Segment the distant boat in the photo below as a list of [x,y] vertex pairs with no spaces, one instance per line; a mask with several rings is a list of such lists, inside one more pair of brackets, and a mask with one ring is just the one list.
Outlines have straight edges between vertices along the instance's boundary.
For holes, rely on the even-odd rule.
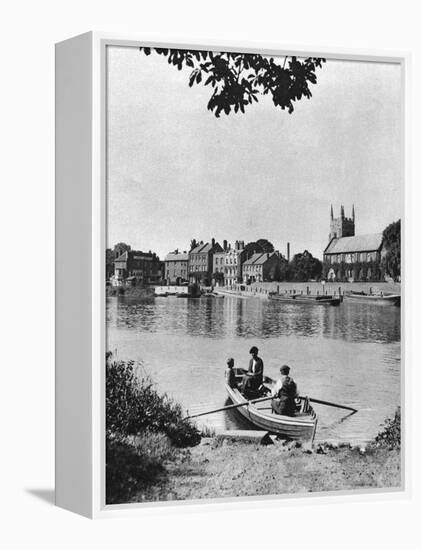
[[324,295],[317,295],[295,294],[285,294],[269,293],[268,298],[271,300],[278,301],[283,303],[311,305],[329,305],[336,306],[340,305],[342,300],[340,296]]
[[382,293],[368,294],[363,291],[350,291],[345,294],[345,298],[360,302],[373,303],[381,305],[393,305],[400,306],[401,296],[396,294],[386,293]]
[[201,295],[201,298],[223,298],[225,297],[221,294],[219,294],[212,292],[206,292]]
[[[250,422],[259,428],[280,436],[286,439],[310,441],[314,441],[318,418],[308,399],[304,398],[300,398],[299,409],[294,416],[279,415],[268,410],[268,402],[245,405],[237,408],[238,412]],[[248,401],[240,391],[236,388],[230,387],[226,382],[225,386],[229,397],[234,404],[246,403]],[[234,368],[237,381],[240,382],[246,371],[240,368]],[[265,376],[265,385],[269,390],[276,383],[270,378]]]

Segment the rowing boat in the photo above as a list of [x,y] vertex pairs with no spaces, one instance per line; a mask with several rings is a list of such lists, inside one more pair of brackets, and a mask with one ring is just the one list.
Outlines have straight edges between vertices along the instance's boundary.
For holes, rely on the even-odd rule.
[[385,294],[381,293],[377,294],[367,294],[364,292],[351,291],[345,294],[345,298],[360,302],[373,303],[381,305],[393,305],[400,306],[400,295],[394,294]]
[[268,297],[270,301],[271,300],[276,301],[283,303],[297,304],[312,305],[327,305],[338,306],[341,302],[341,298],[336,296],[328,295],[316,295],[294,294],[285,294],[269,293]]
[[[280,436],[285,439],[309,441],[313,442],[315,435],[317,423],[317,416],[308,399],[299,397],[299,409],[293,417],[283,415],[279,415],[267,409],[267,403],[258,403],[245,405],[237,408],[238,412],[254,425],[259,428]],[[248,401],[237,387],[232,387],[225,383],[226,391],[233,404],[240,404]],[[244,369],[234,368],[236,382],[240,382],[246,371]],[[276,382],[270,378],[265,376],[265,386],[269,391]]]

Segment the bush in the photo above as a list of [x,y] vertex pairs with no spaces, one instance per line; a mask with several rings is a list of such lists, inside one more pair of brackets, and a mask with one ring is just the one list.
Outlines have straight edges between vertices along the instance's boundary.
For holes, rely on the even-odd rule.
[[156,433],[161,432],[166,434],[177,447],[184,447],[199,444],[201,437],[199,431],[189,420],[184,419],[181,406],[172,400],[165,394],[161,396],[156,392],[151,381],[148,377],[139,378],[136,374],[133,361],[111,361],[111,355],[107,353],[106,380],[106,425],[107,437],[126,437],[130,435],[136,435],[147,430]]
[[386,447],[390,449],[400,449],[401,445],[401,414],[400,407],[398,407],[395,413],[394,418],[386,420],[383,430],[376,436],[375,441],[375,445],[378,447]]
[[146,430],[141,435],[131,439],[107,438],[106,447],[106,496],[107,504],[113,504],[127,502],[148,484],[154,481],[157,475],[164,470],[164,464],[172,454],[171,446],[166,435],[152,433]]

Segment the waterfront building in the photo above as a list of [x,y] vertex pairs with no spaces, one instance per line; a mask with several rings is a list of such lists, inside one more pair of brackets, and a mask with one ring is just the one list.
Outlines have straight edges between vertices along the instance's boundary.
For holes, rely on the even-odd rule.
[[179,285],[188,282],[188,272],[189,254],[186,252],[180,253],[177,248],[174,252],[170,252],[164,259],[165,267],[165,278],[168,285]]
[[234,248],[224,239],[224,247],[222,251],[214,254],[213,263],[213,279],[216,285],[219,286],[225,285],[231,287],[234,285],[242,282],[242,264],[246,257],[244,247],[244,241],[235,241]]
[[270,253],[254,253],[249,259],[245,260],[242,266],[242,280],[247,284],[258,282],[263,282],[277,280],[277,276],[280,271],[282,264],[286,262],[285,258],[277,251]]
[[129,284],[134,285],[139,284],[161,284],[163,279],[164,271],[164,263],[160,261],[158,256],[150,251],[147,253],[140,251],[127,250],[114,260],[114,275],[111,280],[113,286],[124,286]]
[[340,217],[334,218],[332,206],[331,213],[329,241],[323,255],[324,273],[327,280],[332,281],[379,281],[382,277],[380,265],[382,257],[385,252],[383,248],[383,233],[378,233],[362,235],[355,235],[355,211],[353,206],[351,218],[346,218],[343,205],[341,207]]
[[227,252],[226,247],[222,251],[214,253],[213,258],[213,263],[212,278],[216,286],[225,286],[225,257]]
[[209,285],[212,279],[213,261],[214,254],[223,251],[222,247],[213,238],[211,243],[203,243],[203,241],[192,249],[189,254],[189,263],[188,270],[190,282],[205,285]]
[[246,254],[244,248],[244,241],[236,241],[233,249],[230,245],[225,256],[225,286],[231,287],[242,282],[242,267],[243,263],[246,259]]

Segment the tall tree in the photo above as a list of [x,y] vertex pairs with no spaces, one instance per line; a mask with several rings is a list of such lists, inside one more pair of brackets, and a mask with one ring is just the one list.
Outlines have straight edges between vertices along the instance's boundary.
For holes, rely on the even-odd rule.
[[381,262],[381,267],[384,272],[395,280],[399,278],[401,274],[401,220],[399,220],[390,224],[383,232],[383,245],[386,252]]
[[321,261],[311,255],[313,254],[306,250],[302,253],[299,253],[294,256],[288,268],[288,279],[292,281],[300,281],[304,282],[313,279],[318,279],[321,275],[323,266]]
[[274,247],[272,243],[266,239],[259,239],[255,242],[261,246],[263,252],[266,253],[271,253],[275,251]]
[[120,242],[115,245],[113,250],[116,255],[120,255],[127,251],[129,251],[131,250],[131,246],[123,242]]
[[250,258],[254,253],[263,253],[263,249],[261,245],[256,242],[250,242],[245,245],[244,250],[245,256],[246,258]]
[[308,85],[316,85],[317,81],[316,71],[321,68],[326,59],[311,57],[299,59],[295,56],[287,56],[280,58],[269,57],[256,54],[251,54],[227,52],[215,52],[160,48],[141,47],[140,51],[149,56],[153,52],[166,57],[169,64],[175,66],[179,70],[186,66],[190,70],[189,87],[202,82],[204,86],[212,86],[212,92],[207,107],[218,118],[222,112],[228,115],[231,111],[244,113],[246,107],[258,101],[258,96],[269,95],[275,107],[279,107],[291,114],[294,110],[294,103],[305,97],[309,99],[313,96]]

